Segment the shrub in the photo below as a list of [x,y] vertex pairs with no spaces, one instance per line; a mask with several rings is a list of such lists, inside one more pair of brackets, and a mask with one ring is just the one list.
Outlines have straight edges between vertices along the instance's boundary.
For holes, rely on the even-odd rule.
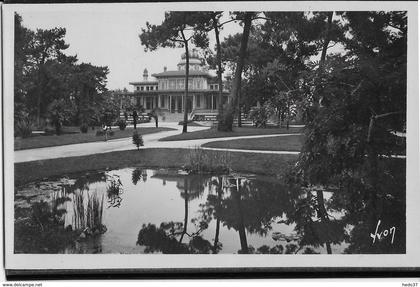
[[88,125],[85,123],[83,123],[80,127],[80,131],[83,133],[87,133],[88,129]]
[[[97,136],[104,136],[105,134],[105,130],[99,129],[101,130],[97,130],[96,135]],[[110,130],[107,130],[108,136],[114,136],[114,131]]]
[[127,125],[126,121],[122,119],[119,119],[116,123],[119,127],[120,130],[125,130],[125,129]]
[[21,136],[22,138],[26,138],[31,136],[33,128],[33,125],[29,118],[25,118],[18,120],[18,122],[16,124],[16,130],[15,132],[16,136]]
[[137,148],[139,151],[139,147],[144,145],[142,136],[137,131],[136,129],[133,134],[132,139],[133,143]]
[[210,173],[214,172],[221,173],[229,173],[231,165],[230,152],[207,151],[198,147],[189,151],[185,159],[186,163],[184,166],[185,170],[191,173]]
[[264,104],[264,105],[260,107],[256,107],[252,108],[249,114],[249,119],[251,119],[256,127],[266,127],[267,122],[269,118],[273,113],[273,109],[267,104]]
[[105,132],[106,131],[101,130],[97,130],[96,132],[96,136],[104,136]]

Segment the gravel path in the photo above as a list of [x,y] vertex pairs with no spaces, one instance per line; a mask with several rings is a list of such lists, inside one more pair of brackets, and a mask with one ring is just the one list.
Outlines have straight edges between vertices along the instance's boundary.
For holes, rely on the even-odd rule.
[[[15,162],[25,162],[39,160],[87,155],[92,154],[134,149],[131,138],[122,138],[113,140],[96,142],[75,144],[42,148],[14,151]],[[160,123],[161,127],[175,128],[177,130],[167,131],[144,135],[143,138],[144,144],[143,149],[152,148],[195,148],[207,143],[214,141],[221,141],[248,138],[260,138],[278,136],[288,136],[297,134],[260,135],[202,139],[183,141],[158,141],[159,139],[178,134],[182,131],[182,127],[176,123]],[[217,150],[250,153],[290,154],[299,154],[299,152],[283,151],[249,150],[227,149],[202,147],[203,149],[210,150]],[[188,131],[196,131],[210,128],[208,127],[195,127],[188,127]],[[149,123],[140,125],[143,127],[149,126],[154,126],[154,123]]]

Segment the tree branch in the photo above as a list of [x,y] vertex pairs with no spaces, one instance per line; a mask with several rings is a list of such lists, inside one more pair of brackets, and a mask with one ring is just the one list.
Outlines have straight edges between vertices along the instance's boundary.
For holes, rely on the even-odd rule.
[[192,35],[187,39],[186,40],[187,42],[191,40],[192,39],[194,35]]
[[182,43],[185,41],[178,39],[174,38],[170,38],[168,39],[174,42],[182,42]]
[[234,21],[238,21],[238,19],[230,19],[232,20],[228,20],[224,22],[219,24],[218,27],[219,28],[223,26],[223,25]]
[[356,93],[358,89],[360,89],[361,86],[363,82],[363,80],[361,80],[354,90],[351,92],[351,96],[352,96]]

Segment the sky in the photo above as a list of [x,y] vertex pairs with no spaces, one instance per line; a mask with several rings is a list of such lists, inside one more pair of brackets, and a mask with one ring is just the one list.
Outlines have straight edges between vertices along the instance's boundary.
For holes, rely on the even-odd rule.
[[[167,66],[168,70],[177,70],[177,65],[184,50],[183,48],[161,48],[152,52],[145,52],[139,38],[142,28],[146,27],[146,20],[153,24],[160,24],[164,18],[165,7],[157,5],[125,5],[113,6],[111,10],[108,6],[81,6],[70,8],[58,5],[45,7],[41,9],[35,9],[27,6],[15,10],[23,17],[23,25],[32,30],[59,27],[66,28],[65,40],[70,46],[65,53],[69,55],[77,55],[80,62],[90,63],[97,66],[108,66],[110,71],[107,84],[108,89],[121,89],[126,88],[131,92],[133,88],[128,82],[142,80],[143,69],[147,68],[150,74],[163,71],[163,67]],[[242,31],[238,23],[233,22],[226,25],[221,33],[221,40],[228,35]],[[210,45],[214,47],[214,35],[210,32]]]

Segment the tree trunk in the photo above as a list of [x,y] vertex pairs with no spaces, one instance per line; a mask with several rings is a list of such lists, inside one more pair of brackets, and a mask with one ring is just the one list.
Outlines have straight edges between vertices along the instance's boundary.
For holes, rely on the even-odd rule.
[[37,101],[36,103],[37,107],[36,118],[37,128],[41,127],[40,126],[41,112],[41,106],[42,98],[41,100],[42,94],[42,90],[43,84],[42,75],[43,71],[41,66],[39,69],[38,80],[36,91],[37,95]]
[[187,232],[188,214],[188,202],[189,198],[188,193],[188,183],[186,179],[184,179],[184,193],[185,191],[184,200],[185,200],[184,205],[184,215],[185,213],[184,220],[184,226],[182,234],[180,238],[179,243],[183,243],[182,242],[184,236]]
[[238,118],[237,119],[238,123],[238,127],[241,127],[242,126],[241,119],[241,89],[239,89],[237,95],[238,93],[238,101],[237,99],[238,105],[237,107],[238,111],[238,116],[237,114]]
[[289,98],[289,94],[287,94],[287,119],[286,129],[289,130],[290,118],[290,109]]
[[221,52],[221,48],[219,36],[219,31],[218,22],[215,15],[213,15],[213,26],[215,33],[216,42],[217,60],[217,65],[218,69],[217,72],[219,89],[218,102],[218,119],[220,123],[220,121],[223,114],[223,92],[222,71],[222,67]]
[[238,213],[238,221],[239,219],[238,226],[238,230],[240,238],[241,250],[243,254],[245,254],[249,253],[246,235],[243,214],[241,204],[240,180],[241,179],[238,179],[239,183],[238,186],[238,190],[233,191],[233,193],[237,207]]
[[223,131],[233,131],[233,116],[237,105],[238,99],[238,95],[241,85],[241,77],[245,59],[247,46],[252,22],[252,12],[246,12],[243,22],[244,26],[242,37],[238,61],[235,71],[235,76],[232,88],[231,95],[232,99],[224,113],[219,122],[218,126],[218,130]]
[[[321,56],[319,64],[319,67],[317,73],[319,77],[323,71],[324,66],[326,58],[327,48],[328,50],[328,45],[330,41],[330,31],[332,23],[333,12],[329,12],[327,16],[327,23],[326,25],[325,36],[323,44]],[[315,107],[318,108],[321,104],[322,100],[322,96],[320,96],[316,93],[314,93],[315,98],[314,99],[313,98]]]
[[184,113],[183,128],[182,133],[186,133],[187,131],[188,114],[187,107],[188,92],[189,86],[188,88],[189,76],[189,56],[188,41],[185,41],[184,43],[186,55],[185,75],[185,85],[184,104]]
[[329,12],[328,16],[327,17],[327,23],[325,32],[325,36],[322,50],[321,57],[319,65],[319,69],[321,72],[325,63],[327,48],[328,50],[328,45],[330,41],[330,31],[332,23],[333,12]]
[[[326,211],[324,203],[323,191],[318,189],[317,192],[317,199],[318,211],[320,214],[321,222],[328,224],[330,221],[328,217],[327,211]],[[325,242],[327,251],[328,254],[332,254],[331,245],[330,239]]]
[[216,230],[214,242],[213,247],[213,253],[216,254],[218,253],[219,236],[220,230],[220,221],[219,214],[221,206],[222,186],[222,179],[220,176],[219,179],[217,189],[217,197],[216,216]]

